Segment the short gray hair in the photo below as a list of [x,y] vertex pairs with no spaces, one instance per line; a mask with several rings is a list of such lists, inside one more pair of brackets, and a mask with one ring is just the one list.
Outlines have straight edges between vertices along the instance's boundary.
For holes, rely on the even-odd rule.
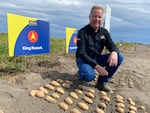
[[95,5],[91,8],[90,15],[92,13],[94,9],[101,9],[104,13],[104,8],[100,5]]

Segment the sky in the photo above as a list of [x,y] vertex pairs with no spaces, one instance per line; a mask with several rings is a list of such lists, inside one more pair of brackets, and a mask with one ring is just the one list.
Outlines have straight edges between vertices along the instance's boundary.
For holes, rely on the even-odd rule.
[[40,20],[46,21],[50,23],[50,37],[65,38],[66,36],[65,31],[66,27],[75,28],[79,30],[79,29],[83,27],[89,23],[89,13],[92,6],[96,4],[100,4],[101,5],[105,8],[106,4],[108,4],[111,8],[110,29],[110,33],[112,37],[112,39],[116,42],[122,41],[127,42],[133,42],[146,44],[150,44],[150,0],[73,0],[21,0],[0,0],[0,33],[4,32],[7,33],[7,13],[12,13],[24,16],[36,18]]

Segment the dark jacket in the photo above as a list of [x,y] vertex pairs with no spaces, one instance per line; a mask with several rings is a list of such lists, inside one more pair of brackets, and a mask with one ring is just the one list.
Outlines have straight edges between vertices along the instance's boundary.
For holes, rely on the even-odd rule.
[[95,31],[88,23],[88,25],[79,30],[77,38],[77,46],[76,57],[78,57],[82,59],[82,60],[90,65],[94,68],[95,67],[97,63],[96,63],[95,59],[101,55],[102,51],[104,48],[105,46],[110,52],[114,51],[119,52],[118,48],[117,48],[112,40],[110,35],[108,31],[105,29],[101,27],[99,28],[97,32],[95,32]]

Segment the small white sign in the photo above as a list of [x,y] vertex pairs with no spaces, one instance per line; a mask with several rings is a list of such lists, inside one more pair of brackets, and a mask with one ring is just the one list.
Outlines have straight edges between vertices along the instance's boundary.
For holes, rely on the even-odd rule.
[[105,16],[104,23],[104,28],[108,30],[109,32],[110,30],[110,21],[111,13],[111,9],[107,3],[106,8]]

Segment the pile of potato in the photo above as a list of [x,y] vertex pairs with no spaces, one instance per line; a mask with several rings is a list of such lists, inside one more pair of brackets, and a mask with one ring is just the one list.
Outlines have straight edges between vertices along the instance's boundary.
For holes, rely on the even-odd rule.
[[[70,88],[73,86],[73,82],[72,82],[68,80],[65,81],[61,79],[57,79],[55,80],[51,80],[50,83],[47,84],[36,89],[31,90],[29,93],[30,96],[36,97],[43,98],[47,101],[53,104],[57,104],[61,110],[62,109],[64,111],[68,111],[71,113],[82,113],[82,111],[87,112],[91,111],[91,112],[98,113],[107,113],[109,112],[105,112],[110,108],[107,106],[111,106],[112,103],[116,105],[114,105],[114,111],[117,113],[141,113],[137,111],[142,111],[142,113],[143,113],[147,113],[145,108],[143,105],[139,106],[137,106],[133,99],[129,98],[125,99],[123,96],[116,94],[115,93],[115,98],[112,98],[111,94],[107,93],[103,91],[99,91],[94,88],[88,87],[89,88],[84,88],[84,86],[80,85],[72,91],[68,92],[65,91],[65,90]],[[62,101],[61,102],[56,100],[62,97],[64,98],[60,100]],[[61,95],[65,95],[63,94],[67,93],[67,95],[68,96],[64,97]],[[96,106],[95,105],[93,109],[92,106],[93,103],[97,105]],[[99,99],[97,101],[96,97],[97,95]],[[75,103],[75,107],[71,106]],[[92,111],[91,110],[91,109],[92,107]]]

